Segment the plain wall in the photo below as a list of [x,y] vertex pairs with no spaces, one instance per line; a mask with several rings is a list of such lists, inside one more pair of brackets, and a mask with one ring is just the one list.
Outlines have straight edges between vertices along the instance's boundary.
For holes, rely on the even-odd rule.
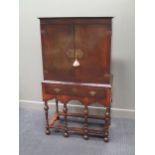
[[84,17],[113,16],[113,23],[112,46],[112,59],[111,57],[112,68],[111,72],[112,72],[114,76],[113,85],[113,102],[112,107],[117,108],[134,109],[134,54],[134,44],[135,40],[134,31],[134,0],[63,0],[20,0],[20,69],[20,99],[25,100],[29,100],[42,101],[41,88],[41,81],[43,80],[42,59],[41,49],[40,30],[40,26],[39,22],[38,17]]

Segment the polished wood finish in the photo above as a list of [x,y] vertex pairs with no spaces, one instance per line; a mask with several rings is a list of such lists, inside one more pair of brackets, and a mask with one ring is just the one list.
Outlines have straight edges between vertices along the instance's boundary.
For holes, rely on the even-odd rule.
[[49,108],[46,100],[44,106],[45,113],[46,123],[46,128],[45,126],[46,132],[46,134],[49,135],[50,133],[49,127],[48,116],[48,110]]
[[[49,80],[72,81],[85,82],[104,83],[109,81],[105,81],[105,77],[110,74],[110,49],[111,27],[111,18],[101,19],[85,19],[81,18],[81,19],[51,19],[41,19],[41,34],[42,44],[43,56],[43,60],[44,74],[44,79]],[[67,53],[70,49],[74,52],[79,49],[83,52],[83,56],[79,59],[81,66],[76,68],[72,66],[75,57],[68,57]],[[68,22],[72,20],[72,23]],[[75,23],[79,21],[80,23]],[[91,72],[91,77],[89,76]],[[104,23],[106,22],[106,24],[101,24]]]
[[[111,121],[110,112],[112,92],[112,76],[110,72],[111,45],[112,25],[112,17],[83,17],[85,18],[76,17],[74,18],[40,18],[41,38],[42,48],[43,66],[44,80],[42,83],[42,97],[45,102],[45,106],[46,130],[46,134],[50,134],[49,128],[54,128],[58,129],[63,130],[65,138],[69,136],[69,131],[76,131],[82,133],[84,139],[89,139],[89,133],[102,134],[105,142],[109,142],[109,128]],[[84,106],[83,113],[72,113],[68,112],[67,104],[71,100],[79,100]],[[95,102],[97,102],[106,108],[105,112],[102,116],[94,115],[90,115],[88,107]],[[89,129],[88,118],[99,119],[103,120],[103,131],[93,129]],[[83,118],[83,128],[68,127],[68,117],[75,117],[79,117]],[[56,113],[48,123],[48,100],[55,99],[56,103]],[[61,115],[64,117],[64,124],[54,125]],[[63,103],[63,111],[59,111],[58,107],[59,101]],[[73,65],[76,60],[80,64],[77,66]]]

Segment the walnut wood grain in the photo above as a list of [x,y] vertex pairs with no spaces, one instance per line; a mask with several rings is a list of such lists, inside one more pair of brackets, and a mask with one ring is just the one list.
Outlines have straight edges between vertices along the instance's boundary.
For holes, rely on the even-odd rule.
[[[55,128],[63,130],[65,138],[69,136],[69,131],[76,131],[82,133],[85,139],[89,138],[89,133],[95,133],[104,135],[103,141],[108,142],[109,140],[109,127],[111,123],[111,115],[110,111],[112,98],[112,75],[110,71],[111,57],[111,47],[112,25],[112,17],[71,17],[69,18],[40,18],[41,41],[42,47],[43,71],[44,79],[42,83],[42,97],[44,102],[45,102],[44,106],[46,122],[46,134],[49,134],[50,132],[49,128]],[[74,100],[78,100],[84,105],[84,109],[83,113],[72,113],[68,112],[67,106],[68,102]],[[105,107],[106,111],[102,116],[94,115],[90,115],[88,112],[88,106],[96,102]],[[95,130],[89,129],[88,118],[99,119],[104,120],[103,129],[102,131]],[[68,116],[79,117],[84,118],[83,124],[83,128],[68,127]],[[47,102],[47,101],[55,98],[56,102],[56,113],[49,122],[48,119],[48,112],[49,108]],[[64,117],[63,126],[62,124],[55,126],[54,124],[58,119],[60,115]],[[59,102],[63,103],[64,107],[62,112],[59,111]],[[73,64],[77,60],[81,64],[77,67],[74,67]]]
[[[111,23],[111,18],[87,19],[78,19],[80,18],[74,19],[51,19],[41,19],[41,36],[43,56],[43,60],[44,80],[51,80],[79,82],[101,83],[110,82],[109,79],[105,79],[105,75],[110,73],[110,57]],[[74,58],[68,58],[66,52],[71,49],[75,50],[80,49],[83,53],[83,57],[79,60],[80,64],[79,68],[74,68],[72,65],[74,61]],[[68,21],[72,21],[74,23],[67,23]],[[76,24],[76,21],[82,23],[80,24]],[[66,24],[59,24],[63,22]],[[91,72],[91,77],[90,75]]]

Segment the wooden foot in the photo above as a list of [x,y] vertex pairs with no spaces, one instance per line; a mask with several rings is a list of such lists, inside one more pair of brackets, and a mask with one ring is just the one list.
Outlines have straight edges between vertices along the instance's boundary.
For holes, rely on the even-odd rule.
[[64,137],[67,137],[65,138],[69,137],[69,136],[68,132],[64,132]]
[[46,129],[46,133],[45,131],[46,135],[50,135],[51,133],[50,129]]
[[106,142],[109,142],[109,138],[108,137],[104,137],[103,141],[104,139],[104,142],[108,143]]
[[82,136],[84,137],[83,138],[86,140],[90,139],[88,138],[90,137],[86,134]]

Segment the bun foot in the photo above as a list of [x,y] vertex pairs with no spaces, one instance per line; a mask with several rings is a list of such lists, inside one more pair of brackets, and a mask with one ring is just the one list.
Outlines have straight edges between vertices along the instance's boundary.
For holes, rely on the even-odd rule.
[[87,139],[88,141],[89,137],[88,135],[84,135],[83,137],[86,141]]
[[104,137],[103,141],[104,139],[104,142],[108,143],[106,142],[109,142],[109,138],[108,137]]
[[69,136],[68,132],[64,132],[64,137],[69,137]]
[[46,135],[50,135],[51,131],[48,129],[46,129],[46,133],[45,131]]

